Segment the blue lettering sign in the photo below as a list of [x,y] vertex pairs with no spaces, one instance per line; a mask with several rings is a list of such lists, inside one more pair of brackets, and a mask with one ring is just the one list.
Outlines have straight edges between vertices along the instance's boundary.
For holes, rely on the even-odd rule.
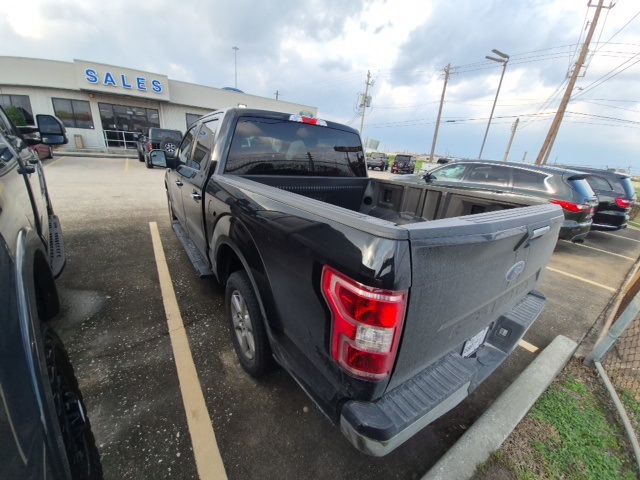
[[147,91],[146,80],[144,77],[138,77],[136,78],[137,86],[138,90],[143,91]]
[[92,69],[86,69],[85,72],[86,80],[90,83],[94,84],[98,83],[98,77],[96,71]]
[[132,87],[129,83],[128,85],[126,81],[126,77],[123,73],[121,76],[122,82],[123,87],[129,89],[133,88]]
[[153,80],[151,83],[153,92],[160,94],[163,90],[161,83],[159,80]]
[[118,86],[111,73],[107,72],[106,72],[103,84],[106,85],[111,85],[115,87],[117,87]]

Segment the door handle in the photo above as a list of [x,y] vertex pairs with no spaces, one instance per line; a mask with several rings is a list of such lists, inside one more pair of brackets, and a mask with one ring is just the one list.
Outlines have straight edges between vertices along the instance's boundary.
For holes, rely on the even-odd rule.
[[175,184],[178,186],[183,186],[183,183],[179,180],[175,180]]
[[195,192],[194,191],[191,195],[192,198],[196,201],[198,201],[202,199],[202,197],[199,193]]

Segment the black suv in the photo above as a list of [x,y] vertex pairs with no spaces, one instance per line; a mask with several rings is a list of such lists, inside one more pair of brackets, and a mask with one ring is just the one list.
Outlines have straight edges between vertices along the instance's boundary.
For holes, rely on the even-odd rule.
[[590,230],[595,209],[598,203],[596,195],[586,179],[588,175],[582,172],[558,167],[528,165],[515,163],[465,160],[452,162],[427,172],[424,177],[427,182],[438,185],[492,192],[503,200],[523,204],[532,205],[549,202],[562,206],[565,217],[565,221],[560,231],[560,239],[582,242]]
[[415,170],[415,165],[413,161],[413,157],[410,155],[396,155],[394,162],[391,169],[391,173],[406,173],[413,174]]
[[609,170],[589,167],[582,167],[566,166],[589,175],[586,179],[598,197],[599,202],[593,218],[592,230],[598,230],[611,231],[626,228],[629,217],[629,213],[637,200],[636,191],[628,175]]
[[60,223],[53,210],[44,178],[42,163],[29,147],[38,143],[50,145],[64,144],[68,141],[64,127],[58,119],[49,115],[36,115],[38,127],[16,127],[0,107],[0,290],[2,296],[0,306],[0,477],[8,479],[102,479],[102,469],[80,390],[65,348],[51,327],[50,320],[57,315],[60,306],[54,279],[62,272],[65,264],[65,253]]
[[156,149],[165,150],[167,158],[172,159],[175,155],[178,147],[182,139],[182,134],[179,130],[175,130],[156,128],[150,128],[147,135],[143,134],[138,134],[137,147],[138,158],[140,162],[146,162],[147,168],[153,168],[149,156],[149,152]]

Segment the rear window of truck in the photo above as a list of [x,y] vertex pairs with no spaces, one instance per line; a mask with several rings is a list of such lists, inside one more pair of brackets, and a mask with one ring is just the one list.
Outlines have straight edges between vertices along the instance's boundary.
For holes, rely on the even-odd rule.
[[312,125],[293,121],[248,117],[239,119],[235,130],[225,168],[226,174],[247,175],[321,176],[338,177],[367,177],[364,152],[358,135],[326,126]]

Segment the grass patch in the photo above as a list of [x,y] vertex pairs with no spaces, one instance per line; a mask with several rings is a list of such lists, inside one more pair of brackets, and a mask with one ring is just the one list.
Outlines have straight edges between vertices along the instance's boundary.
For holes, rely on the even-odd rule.
[[[614,409],[594,373],[573,360],[565,371],[538,400],[529,413],[503,445],[485,464],[478,468],[475,479],[514,479],[523,480],[543,478],[552,479],[606,479],[617,480],[636,479],[637,475],[623,429],[619,423]],[[640,404],[633,395],[627,394],[624,401],[629,404],[630,414],[635,416],[635,425],[640,424]]]

